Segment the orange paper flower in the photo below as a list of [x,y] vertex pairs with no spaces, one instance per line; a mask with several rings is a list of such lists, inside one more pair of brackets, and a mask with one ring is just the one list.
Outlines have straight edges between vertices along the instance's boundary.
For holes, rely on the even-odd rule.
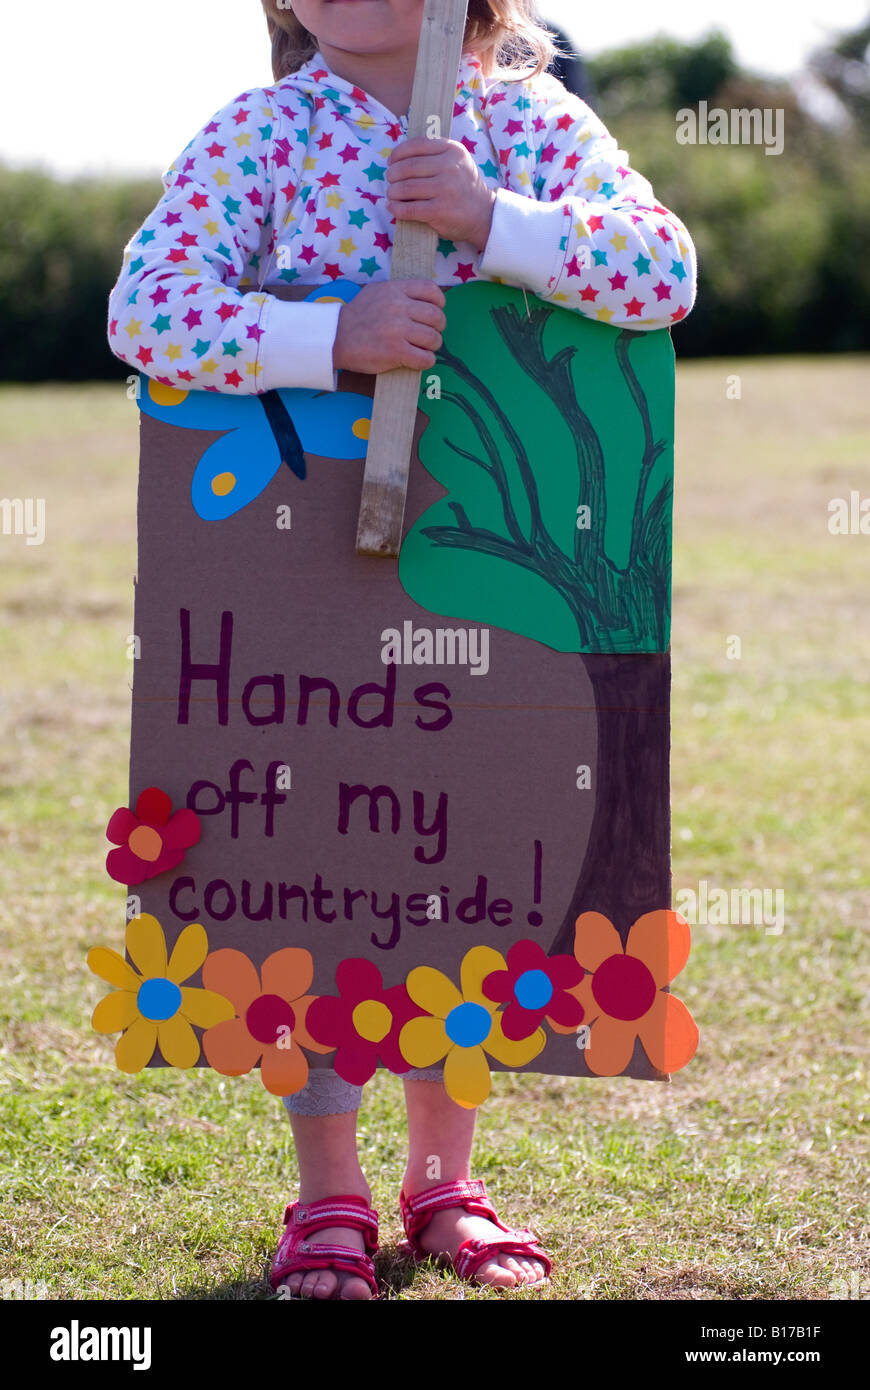
[[307,993],[313,978],[313,962],[309,950],[289,947],[274,952],[263,963],[260,973],[244,953],[228,947],[209,954],[202,969],[205,986],[227,996],[238,1015],[209,1029],[202,1038],[203,1052],[211,1067],[224,1075],[246,1075],[259,1061],[262,1084],[272,1094],[284,1096],[302,1089],[308,1080],[309,1066],[299,1044],[320,1054],[333,1050],[313,1040],[306,1027],[306,1013],[315,996]]
[[[589,911],[580,915],[575,924],[575,956],[586,972],[580,983],[569,990],[583,1006],[585,1020],[592,1025],[585,1057],[589,1070],[600,1076],[614,1076],[625,1072],[638,1037],[651,1064],[660,1072],[671,1073],[683,1068],[694,1055],[700,1038],[696,1024],[684,1003],[665,989],[684,966],[690,950],[690,931],[686,919],[674,911],[662,909],[643,914],[630,928],[625,948],[615,927],[603,914]],[[576,1030],[550,1024],[560,1033]]]

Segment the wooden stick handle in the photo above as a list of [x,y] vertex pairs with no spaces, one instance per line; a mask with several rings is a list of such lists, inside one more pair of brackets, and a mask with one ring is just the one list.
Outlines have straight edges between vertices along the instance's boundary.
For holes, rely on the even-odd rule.
[[[401,368],[379,374],[376,385],[359,516],[356,550],[362,554],[396,557],[400,548],[421,375],[419,371]],[[408,138],[437,134],[449,138],[469,0],[426,0],[409,116]],[[397,220],[391,264],[391,279],[425,278],[434,280],[438,234],[427,224]]]

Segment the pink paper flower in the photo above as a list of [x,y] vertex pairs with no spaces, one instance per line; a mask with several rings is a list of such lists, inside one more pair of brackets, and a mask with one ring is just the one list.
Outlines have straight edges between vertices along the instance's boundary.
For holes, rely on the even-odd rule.
[[135,814],[128,808],[120,808],[114,812],[107,827],[106,837],[118,847],[108,853],[106,863],[107,873],[116,881],[129,886],[136,885],[176,867],[183,860],[186,850],[198,842],[201,832],[200,819],[193,810],[182,808],[171,814],[172,802],[168,795],[156,786],[143,791],[137,800]]
[[545,1017],[550,1023],[573,1029],[583,1022],[583,1007],[570,991],[582,978],[582,968],[573,956],[563,955],[547,956],[540,944],[530,940],[522,940],[510,947],[507,953],[507,970],[491,972],[483,982],[483,993],[490,1001],[507,1004],[501,1019],[505,1037],[514,1040],[524,1039],[536,1031]]
[[335,971],[339,996],[318,996],[309,1007],[306,1021],[311,1036],[321,1043],[338,1049],[334,1062],[334,1071],[349,1084],[362,1085],[371,1078],[380,1060],[389,1070],[400,1074],[408,1071],[411,1065],[400,1053],[398,1040],[401,1029],[410,1019],[421,1015],[423,1011],[413,1003],[403,984],[384,989],[380,970],[365,958],[350,958],[341,962]]

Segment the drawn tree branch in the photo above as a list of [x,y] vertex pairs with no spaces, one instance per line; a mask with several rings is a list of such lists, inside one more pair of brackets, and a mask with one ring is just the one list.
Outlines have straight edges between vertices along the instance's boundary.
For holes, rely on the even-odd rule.
[[[553,953],[572,949],[575,917],[584,909],[605,912],[623,934],[640,913],[670,901],[669,836],[669,658],[665,648],[670,584],[670,520],[672,489],[668,478],[648,501],[650,478],[668,441],[654,439],[649,404],[630,360],[631,345],[640,334],[624,328],[614,341],[617,364],[642,426],[644,443],[628,538],[626,566],[617,567],[605,550],[607,504],[604,454],[597,431],[580,403],[574,377],[575,348],[565,347],[548,358],[543,337],[553,310],[542,306],[524,316],[514,304],[492,309],[492,320],[513,359],[555,406],[573,438],[578,472],[577,504],[590,507],[590,529],[576,531],[572,554],[560,547],[545,525],[535,473],[519,432],[503,405],[466,363],[444,347],[438,357],[465,389],[444,395],[465,415],[477,434],[483,458],[447,439],[449,449],[486,473],[499,493],[506,535],[473,523],[462,504],[450,502],[457,524],[423,527],[422,532],[434,545],[483,553],[534,573],[564,599],[576,624],[580,652],[595,693],[598,730],[598,766],[592,827],[573,897],[550,948]],[[522,488],[529,523],[521,525],[507,469],[491,430],[473,397],[486,409],[506,441]],[[638,850],[631,874],[625,874],[619,846],[626,841]]]

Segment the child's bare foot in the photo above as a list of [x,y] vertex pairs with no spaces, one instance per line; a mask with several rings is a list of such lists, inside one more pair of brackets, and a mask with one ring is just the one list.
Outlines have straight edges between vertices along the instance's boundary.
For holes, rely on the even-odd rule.
[[[430,1222],[419,1234],[417,1238],[421,1246],[432,1255],[445,1255],[453,1259],[464,1241],[471,1239],[480,1240],[485,1243],[504,1236],[504,1232],[484,1217],[470,1215],[461,1207],[451,1207],[433,1214]],[[506,1288],[538,1283],[545,1278],[545,1268],[539,1261],[502,1254],[496,1254],[476,1269],[475,1278],[480,1282]]]
[[[365,1280],[346,1271],[329,1268],[315,1270],[305,1273],[299,1272],[291,1274],[284,1281],[293,1297],[316,1299],[365,1300],[372,1299],[372,1292]],[[363,1252],[365,1248],[362,1232],[344,1227],[329,1227],[313,1233],[307,1238],[310,1245],[327,1244],[344,1245]],[[318,1199],[308,1196],[305,1200],[311,1201]],[[370,1202],[370,1195],[359,1193],[365,1196]]]
[[[356,1150],[356,1111],[325,1116],[291,1115],[300,1171],[299,1205],[303,1210],[305,1205],[345,1197],[358,1197],[371,1205],[371,1192],[359,1165]],[[374,1296],[369,1284],[358,1274],[331,1267],[289,1274],[282,1281],[292,1296],[313,1299],[369,1300]],[[304,1243],[314,1248],[319,1245],[339,1245],[363,1252],[367,1251],[362,1229],[335,1224],[311,1231],[304,1236]],[[300,1243],[297,1253],[303,1261],[306,1253]],[[335,1216],[328,1208],[323,1214],[327,1221]]]
[[[293,1272],[282,1281],[293,1297],[316,1299],[367,1300],[372,1298],[372,1291],[365,1279],[348,1271],[330,1267]],[[338,1245],[365,1252],[366,1248],[363,1232],[357,1228],[335,1225],[313,1230],[305,1236],[305,1244],[313,1248],[319,1245]],[[326,1193],[319,1184],[308,1182],[301,1185],[299,1207],[321,1201],[330,1201],[335,1193]],[[371,1205],[371,1194],[367,1184],[347,1180],[341,1188],[341,1196],[355,1195],[363,1198],[367,1205]],[[297,1252],[304,1260],[304,1246],[300,1245]]]
[[[454,1180],[468,1182],[476,1112],[459,1106],[449,1098],[443,1084],[435,1080],[409,1079],[405,1083],[409,1128],[409,1157],[402,1188],[408,1199],[424,1198],[440,1185]],[[475,1184],[475,1192],[464,1191],[478,1206],[478,1214],[471,1213],[461,1204],[439,1207],[436,1200],[417,1209],[427,1215],[427,1223],[413,1222],[418,1248],[435,1256],[445,1256],[454,1262],[463,1243],[470,1240],[487,1244],[505,1239],[505,1231],[488,1218],[494,1215],[482,1184]],[[475,1268],[473,1279],[502,1289],[541,1283],[548,1276],[548,1267],[532,1254],[512,1254],[496,1250]],[[440,1200],[448,1201],[464,1194],[443,1193]],[[479,1214],[481,1203],[486,1214]]]

